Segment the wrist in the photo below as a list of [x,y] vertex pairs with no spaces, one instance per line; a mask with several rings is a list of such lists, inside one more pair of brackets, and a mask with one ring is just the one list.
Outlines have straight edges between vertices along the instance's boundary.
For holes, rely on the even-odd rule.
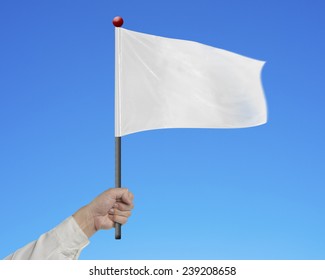
[[95,227],[94,219],[92,215],[88,205],[86,205],[73,214],[73,216],[79,226],[82,230],[87,236],[89,238],[97,231]]

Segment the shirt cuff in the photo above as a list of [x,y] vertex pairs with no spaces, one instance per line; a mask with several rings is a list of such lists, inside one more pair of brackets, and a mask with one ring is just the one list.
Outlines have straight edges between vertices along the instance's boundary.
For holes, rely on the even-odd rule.
[[89,243],[89,239],[79,226],[73,217],[74,216],[70,216],[56,227],[48,232],[44,233],[36,240],[26,245],[4,259],[11,260],[73,260],[78,259],[81,252]]
[[67,259],[78,259],[79,256],[82,250],[89,244],[89,240],[87,236],[78,225],[73,216],[70,216],[60,224],[53,230],[59,242],[61,254],[67,257]]

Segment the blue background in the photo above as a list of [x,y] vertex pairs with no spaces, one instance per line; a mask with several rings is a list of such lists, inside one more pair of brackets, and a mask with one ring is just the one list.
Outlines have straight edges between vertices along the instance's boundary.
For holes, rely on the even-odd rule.
[[81,259],[325,259],[325,197],[324,101],[325,29],[324,6],[323,1],[242,1],[238,0],[162,1],[62,1],[13,1],[0,1],[0,191],[1,234],[0,259],[52,228],[104,190],[114,186],[114,28],[111,23],[114,16],[121,15],[125,21],[124,27],[136,31],[175,38],[192,40],[267,61],[263,71],[262,78],[269,109],[269,122],[263,126],[245,129],[174,129],[150,131],[123,137],[123,184],[135,194],[135,208],[128,224],[123,227],[123,240],[114,241],[114,230],[100,232],[91,238],[91,243],[81,254]]

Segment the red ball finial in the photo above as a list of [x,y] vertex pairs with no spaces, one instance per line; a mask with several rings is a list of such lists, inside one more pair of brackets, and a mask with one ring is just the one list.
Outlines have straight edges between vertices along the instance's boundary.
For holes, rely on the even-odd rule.
[[124,22],[122,17],[118,16],[116,16],[113,20],[113,22],[112,20],[114,26],[116,27],[120,27],[122,26]]

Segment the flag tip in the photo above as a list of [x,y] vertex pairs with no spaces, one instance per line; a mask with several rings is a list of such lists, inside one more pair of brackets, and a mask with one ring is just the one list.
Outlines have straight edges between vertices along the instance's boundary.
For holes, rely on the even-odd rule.
[[114,18],[112,22],[115,27],[121,27],[123,25],[124,21],[122,17],[118,16],[114,17]]

